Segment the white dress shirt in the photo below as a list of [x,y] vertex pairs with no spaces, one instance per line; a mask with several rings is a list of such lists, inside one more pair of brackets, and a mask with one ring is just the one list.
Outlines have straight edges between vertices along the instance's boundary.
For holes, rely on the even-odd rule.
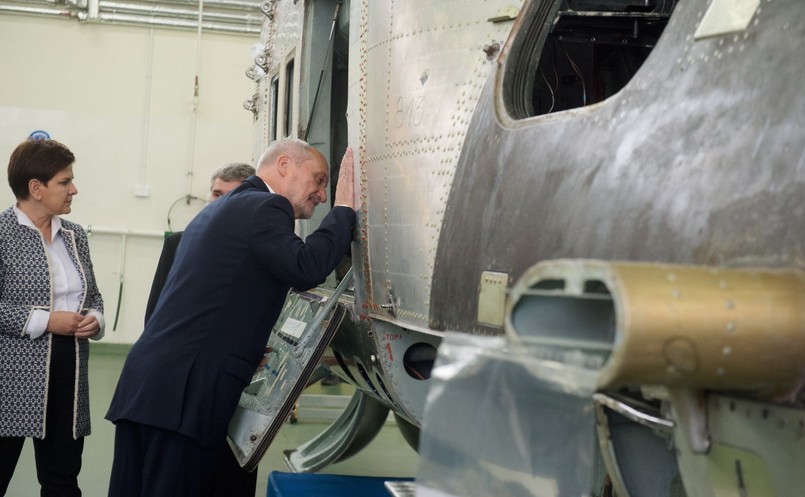
[[[51,223],[51,243],[43,240],[50,269],[53,298],[51,311],[64,311],[81,312],[81,295],[84,289],[80,275],[67,250],[65,238],[61,234],[61,219],[57,216],[53,216]],[[45,332],[50,316],[50,310],[34,309],[24,331],[33,339],[37,338]],[[19,224],[34,229],[38,229],[25,213],[16,206],[13,207]],[[103,315],[95,310],[90,310],[87,314],[97,317],[101,331],[91,339],[98,340],[103,336],[105,327]]]

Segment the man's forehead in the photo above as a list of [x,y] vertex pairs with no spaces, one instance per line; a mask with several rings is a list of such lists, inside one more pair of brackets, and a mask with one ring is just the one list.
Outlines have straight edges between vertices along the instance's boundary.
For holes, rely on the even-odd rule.
[[311,160],[309,161],[311,164],[311,169],[314,174],[323,174],[328,175],[329,171],[328,172],[327,162],[321,154],[317,153],[315,154],[311,154]]
[[231,184],[238,185],[244,181],[240,179],[226,180],[225,180],[221,178],[216,178],[214,182],[215,184],[219,185],[223,184],[224,185],[229,185]]
[[223,195],[233,190],[241,184],[240,180],[225,181],[220,178],[216,178],[212,185],[211,192],[216,193]]

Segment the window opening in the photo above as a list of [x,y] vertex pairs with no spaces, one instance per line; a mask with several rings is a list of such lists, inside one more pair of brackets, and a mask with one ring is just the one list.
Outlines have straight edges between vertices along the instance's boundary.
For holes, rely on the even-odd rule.
[[292,133],[292,129],[293,103],[294,105],[293,96],[294,68],[294,60],[292,59],[286,63],[285,78],[285,111],[284,134],[286,137],[290,137]]
[[504,99],[509,112],[516,120],[580,107],[603,101],[621,90],[633,77],[652,51],[666,26],[677,0],[560,0],[555,3],[534,1],[529,8],[531,24],[523,29],[515,41],[508,64],[512,65],[506,76]]
[[279,76],[274,76],[271,82],[270,89],[270,95],[269,95],[271,106],[269,129],[269,142],[276,140],[278,137],[277,131],[278,121],[279,89]]

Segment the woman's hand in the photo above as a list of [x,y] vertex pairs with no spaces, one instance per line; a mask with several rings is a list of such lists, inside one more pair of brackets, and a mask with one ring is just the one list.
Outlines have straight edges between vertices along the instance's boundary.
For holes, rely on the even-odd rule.
[[82,316],[82,321],[78,324],[78,328],[74,335],[78,338],[90,338],[98,334],[100,330],[100,324],[97,318],[93,315],[88,315],[86,316]]
[[46,330],[53,334],[69,336],[75,336],[79,338],[89,338],[96,335],[100,329],[100,324],[95,316],[84,316],[76,312],[64,311],[51,311]]

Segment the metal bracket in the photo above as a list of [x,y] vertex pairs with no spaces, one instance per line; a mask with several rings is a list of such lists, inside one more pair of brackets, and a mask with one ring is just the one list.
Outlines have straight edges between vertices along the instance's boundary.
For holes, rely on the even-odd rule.
[[598,406],[603,406],[607,407],[630,420],[655,430],[668,433],[674,428],[674,422],[662,417],[657,409],[652,406],[645,405],[635,400],[613,394],[595,393],[593,396],[593,402]]
[[396,309],[399,304],[398,299],[396,299],[394,295],[393,289],[391,286],[388,290],[388,299],[386,304],[381,304],[380,307],[388,312],[391,317],[396,317]]
[[244,109],[251,111],[256,117],[258,113],[258,108],[259,94],[255,93],[248,99],[243,102]]
[[266,0],[260,4],[260,9],[269,19],[273,20],[274,16],[273,7],[274,9],[274,0]]
[[695,454],[705,454],[710,450],[711,442],[707,426],[706,396],[703,391],[686,389],[670,389],[669,394],[673,414],[679,426],[683,429],[691,450]]
[[266,50],[254,57],[254,61],[256,65],[260,67],[263,71],[267,71],[269,63],[271,58],[271,54],[270,49],[267,48]]
[[245,72],[246,76],[256,82],[260,81],[264,76],[265,78],[266,73],[259,65],[249,66]]

